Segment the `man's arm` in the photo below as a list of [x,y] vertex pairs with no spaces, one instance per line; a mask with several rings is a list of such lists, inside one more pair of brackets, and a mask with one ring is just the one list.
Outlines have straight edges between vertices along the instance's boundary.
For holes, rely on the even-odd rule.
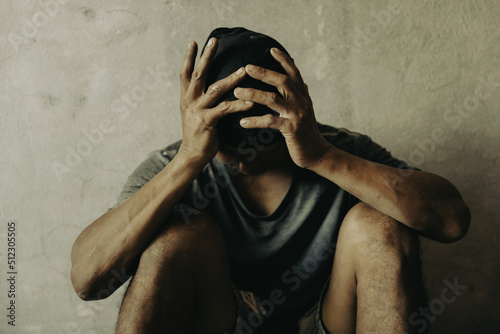
[[247,73],[253,78],[261,80],[278,88],[280,95],[247,88],[239,88],[234,92],[237,98],[263,104],[278,112],[280,116],[268,115],[242,119],[241,126],[248,128],[270,128],[280,130],[285,138],[290,155],[296,164],[300,167],[309,169],[335,183],[362,201],[383,213],[418,231],[423,235],[442,242],[453,242],[463,237],[467,231],[470,223],[470,212],[457,189],[448,181],[434,174],[416,171],[403,175],[398,169],[365,160],[338,149],[326,141],[319,132],[307,86],[303,81],[298,69],[288,57],[277,49],[273,48],[271,54],[282,66],[288,75],[275,72],[251,65],[246,66]]
[[362,201],[383,213],[420,232],[422,235],[441,242],[452,242],[458,240],[464,236],[470,224],[470,213],[459,192],[449,181],[435,174],[419,171],[408,170],[402,171],[396,168],[368,161],[338,149],[330,144],[325,153],[315,164],[311,165],[311,170],[335,183]]
[[[205,165],[214,157],[218,150],[218,138],[215,127],[219,119],[227,114],[250,109],[253,104],[240,101],[225,102],[211,108],[223,94],[237,85],[247,75],[243,69],[215,83],[205,93],[205,81],[209,66],[217,47],[217,40],[213,39],[207,46],[198,64],[194,67],[197,50],[196,43],[190,43],[180,72],[181,92],[180,106],[183,129],[183,141],[177,154],[168,165],[126,201],[103,215],[91,224],[79,235],[74,244],[71,256],[72,261],[71,278],[75,290],[80,297],[86,300],[106,297],[114,291],[118,286],[109,287],[114,272],[122,273],[131,267],[162,225],[166,223],[174,207],[181,199],[183,195]],[[105,295],[99,291],[106,291]]]
[[[119,272],[120,276],[126,271],[147,245],[154,235],[164,223],[191,183],[196,177],[203,167],[203,162],[198,161],[179,153],[166,167],[127,200],[115,208],[107,212],[90,225],[79,235],[74,244],[71,255],[72,261],[71,277],[76,293],[84,300],[106,297],[114,291],[99,292],[109,288],[109,283],[113,276],[113,271]],[[113,288],[116,288],[125,282],[121,282]]]

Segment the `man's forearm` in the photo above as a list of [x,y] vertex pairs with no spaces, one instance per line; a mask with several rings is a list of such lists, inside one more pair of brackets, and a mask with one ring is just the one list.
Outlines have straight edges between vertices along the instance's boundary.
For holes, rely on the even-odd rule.
[[418,231],[423,235],[442,242],[450,242],[460,239],[467,231],[470,221],[470,213],[459,192],[450,182],[439,176],[429,173],[417,171],[402,171],[395,168],[368,161],[350,154],[332,146],[311,169],[318,174],[328,179],[377,210]]
[[189,186],[199,173],[205,164],[197,159],[178,154],[167,166],[126,201],[103,215],[85,229],[76,240],[72,252],[72,265],[71,276],[75,290],[82,299],[94,299],[97,291],[108,286],[112,271],[122,272],[129,267],[147,245],[158,230],[166,220]]

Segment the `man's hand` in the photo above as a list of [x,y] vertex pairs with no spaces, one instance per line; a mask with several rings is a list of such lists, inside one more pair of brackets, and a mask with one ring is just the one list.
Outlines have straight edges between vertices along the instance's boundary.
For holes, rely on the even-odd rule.
[[280,116],[268,115],[244,118],[240,123],[243,128],[270,128],[279,130],[285,138],[289,152],[295,164],[303,168],[312,168],[331,146],[320,134],[314,114],[312,102],[307,87],[302,78],[298,69],[289,57],[276,48],[272,48],[271,54],[281,65],[287,74],[283,74],[252,65],[247,65],[245,69],[252,78],[257,79],[276,87],[281,95],[249,88],[236,88],[235,95],[238,99],[256,102],[267,106],[280,114]]
[[212,38],[207,45],[199,62],[195,67],[195,60],[197,52],[197,44],[193,42],[189,44],[180,73],[181,94],[180,105],[183,134],[183,140],[179,152],[201,161],[207,164],[216,154],[219,146],[216,126],[219,119],[228,114],[251,109],[253,102],[239,100],[233,101],[225,101],[214,107],[214,105],[222,95],[234,87],[247,76],[243,67],[229,76],[213,84],[205,91],[205,84],[210,65],[217,49],[217,39]]

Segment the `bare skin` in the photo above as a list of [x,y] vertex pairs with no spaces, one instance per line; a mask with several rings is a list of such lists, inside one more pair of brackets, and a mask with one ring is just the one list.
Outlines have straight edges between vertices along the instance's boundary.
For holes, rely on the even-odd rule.
[[[190,43],[180,74],[181,88],[181,116],[183,127],[183,142],[178,154],[164,169],[121,205],[103,215],[85,229],[76,240],[72,252],[72,280],[75,290],[82,299],[88,300],[110,295],[117,287],[109,284],[114,272],[133,271],[139,258],[139,264],[120,311],[117,333],[212,333],[230,331],[234,326],[236,310],[228,278],[227,259],[223,243],[210,217],[200,216],[193,225],[179,224],[179,218],[171,214],[173,208],[204,166],[217,154],[222,161],[237,159],[241,173],[232,179],[238,189],[245,189],[244,201],[255,213],[273,213],[291,184],[293,166],[308,169],[343,188],[365,203],[355,207],[343,223],[330,284],[323,308],[323,319],[329,331],[337,333],[369,332],[400,333],[402,329],[412,332],[406,323],[409,315],[420,303],[417,291],[422,288],[419,278],[417,233],[442,242],[456,241],[465,235],[470,222],[470,214],[458,191],[449,181],[430,173],[416,172],[403,176],[397,169],[369,162],[339,150],[324,140],[319,133],[307,87],[294,63],[280,51],[272,51],[272,55],[286,71],[285,75],[251,65],[210,86],[205,94],[205,78],[218,41],[213,39],[195,67],[196,43]],[[280,113],[281,117],[269,115],[244,119],[241,125],[250,128],[272,128],[281,131],[286,140],[262,152],[251,162],[219,144],[215,126],[220,118],[229,113],[250,110],[254,103],[262,103]],[[281,95],[244,88],[235,89],[235,95],[239,100],[212,107],[222,94],[235,87],[247,75],[276,86]],[[214,295],[221,296],[222,304],[218,307],[212,305]],[[194,252],[186,252],[187,245],[197,245]],[[182,315],[171,309],[172,305],[179,305]],[[339,313],[345,316],[340,318],[332,316]],[[191,263],[187,267],[177,263]]]
[[236,306],[230,281],[226,252],[222,235],[215,221],[207,216],[197,214],[190,223],[186,225],[181,216],[171,217],[168,224],[158,234],[142,254],[137,271],[129,287],[121,306],[116,332],[129,334],[148,333],[208,333],[219,334],[232,331],[236,317]]
[[274,212],[282,201],[286,194],[292,181],[293,176],[294,164],[289,155],[286,149],[286,145],[283,141],[279,141],[259,153],[256,158],[249,161],[243,156],[237,153],[237,149],[230,147],[221,149],[217,155],[222,162],[227,163],[230,161],[235,161],[239,162],[239,171],[236,175],[232,176],[232,181],[236,188],[240,196],[245,203],[247,208],[255,214],[262,215],[269,215]]
[[331,278],[322,309],[322,318],[327,330],[333,333],[416,333],[419,328],[411,327],[408,322],[411,313],[415,312],[425,303],[423,283],[421,279],[419,257],[419,241],[417,233],[400,223],[361,202],[349,211],[342,224],[338,239]]
[[281,94],[260,91],[250,88],[235,88],[235,96],[240,99],[263,104],[278,112],[280,116],[268,115],[242,119],[241,125],[246,128],[269,128],[281,131],[286,141],[287,148],[293,161],[297,166],[308,169],[328,179],[374,208],[426,236],[440,242],[453,242],[463,237],[467,231],[470,223],[470,212],[457,189],[448,180],[433,174],[419,171],[403,174],[398,169],[370,162],[340,150],[330,144],[321,136],[315,118],[312,103],[307,86],[303,81],[298,68],[286,55],[274,47],[270,52],[286,71],[286,75],[252,65],[246,65],[246,71],[251,77],[263,81],[276,87]]
[[100,217],[83,231],[76,240],[71,253],[72,263],[71,278],[76,292],[84,300],[96,299],[104,291],[111,293],[120,286],[108,287],[114,272],[130,271],[136,260],[165,223],[173,209],[189,186],[206,164],[214,157],[218,150],[218,139],[215,127],[218,119],[230,113],[249,109],[253,106],[242,101],[236,101],[220,104],[216,107],[211,106],[228,90],[233,88],[247,75],[243,69],[216,83],[204,94],[204,84],[207,70],[216,49],[217,41],[214,39],[212,44],[208,46],[198,65],[194,68],[194,60],[197,50],[196,43],[191,43],[180,73],[181,87],[181,117],[183,125],[183,142],[177,155],[168,165],[149,182],[123,203]]

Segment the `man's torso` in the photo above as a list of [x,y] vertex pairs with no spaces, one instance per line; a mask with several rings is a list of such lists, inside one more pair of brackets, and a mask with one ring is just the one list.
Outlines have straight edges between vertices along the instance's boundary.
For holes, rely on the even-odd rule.
[[[175,207],[189,224],[189,217],[200,211],[206,212],[213,216],[219,224],[225,237],[232,279],[237,289],[251,294],[261,304],[268,305],[273,302],[272,314],[266,314],[276,324],[288,322],[301,316],[318,301],[321,291],[331,272],[337,235],[341,222],[349,210],[358,200],[333,183],[309,171],[295,166],[288,184],[284,183],[277,193],[268,188],[267,195],[275,196],[271,202],[264,196],[256,201],[256,192],[245,193],[244,183],[234,182],[237,176],[215,157],[203,170],[191,186],[181,202]],[[366,159],[396,167],[407,168],[405,164],[394,158],[387,151],[371,141],[369,137],[344,130],[321,125],[320,129],[327,140],[338,148]],[[178,142],[162,150],[152,152],[147,159],[130,177],[119,198],[119,202],[123,201],[161,170],[176,154],[180,144]]]

